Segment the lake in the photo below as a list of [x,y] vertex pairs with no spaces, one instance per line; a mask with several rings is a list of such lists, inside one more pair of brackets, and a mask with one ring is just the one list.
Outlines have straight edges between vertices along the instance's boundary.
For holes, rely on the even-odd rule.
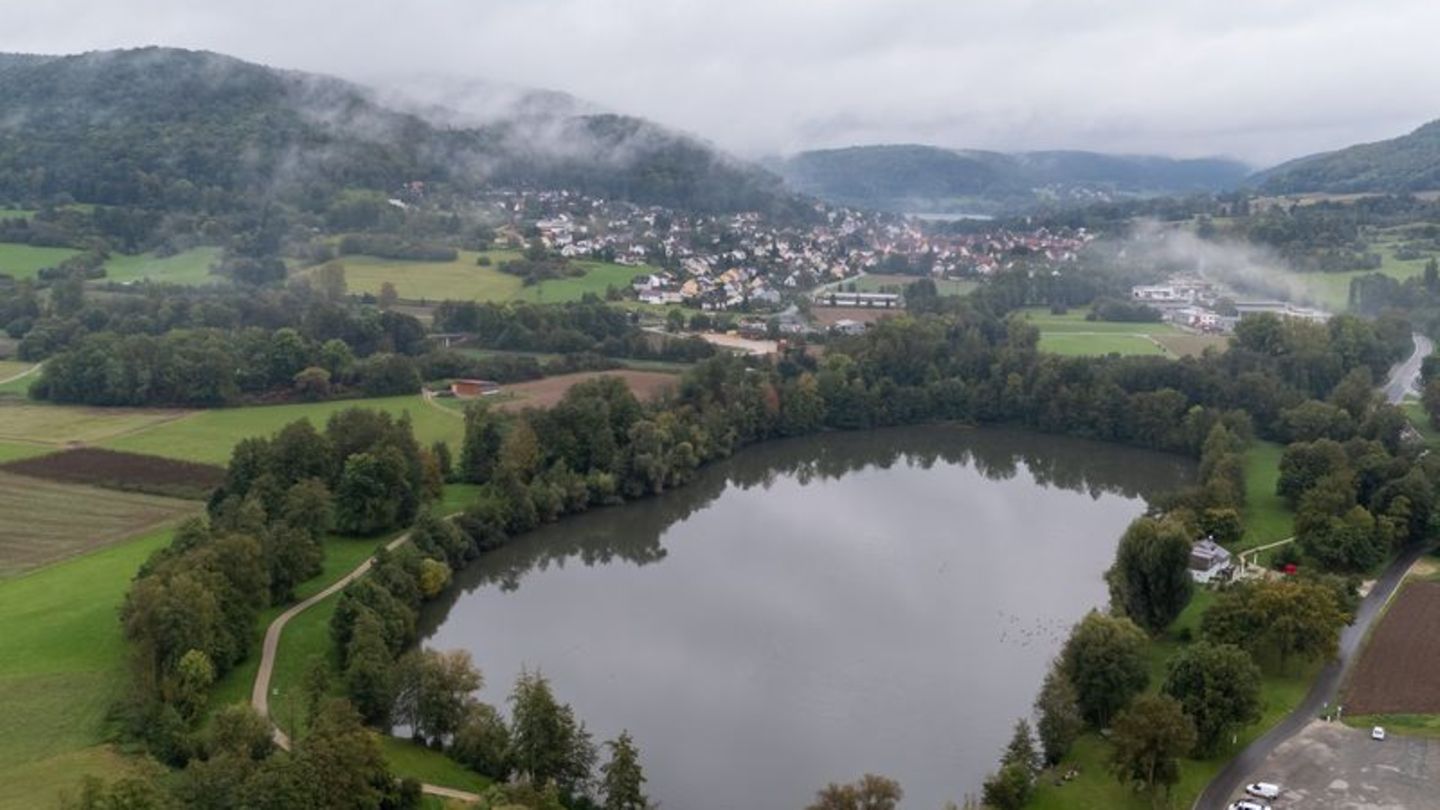
[[1026,716],[1048,665],[1075,621],[1107,600],[1102,576],[1124,527],[1147,508],[1145,498],[1190,482],[1194,465],[1180,457],[1021,431],[942,426],[835,434],[764,444],[703,470],[694,484],[659,497],[564,519],[483,557],[457,576],[457,584],[421,617],[424,645],[470,650],[487,679],[480,698],[501,707],[521,667],[541,670],[601,742],[629,728],[641,750],[651,799],[680,810],[804,808],[822,785],[875,772],[900,780],[907,808],[935,809],[978,792],[1020,716]]

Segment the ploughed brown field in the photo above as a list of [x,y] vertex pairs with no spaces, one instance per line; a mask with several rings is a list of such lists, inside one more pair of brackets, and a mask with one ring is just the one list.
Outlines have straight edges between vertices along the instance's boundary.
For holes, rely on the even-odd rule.
[[519,410],[530,407],[547,408],[559,402],[569,388],[579,383],[599,377],[619,377],[623,379],[637,398],[643,400],[655,399],[664,389],[677,385],[680,377],[669,373],[620,369],[595,372],[582,372],[560,375],[527,382],[503,386],[503,393],[514,397],[495,404],[501,410]]
[[1411,582],[1404,587],[1373,632],[1347,685],[1344,706],[1347,715],[1440,713],[1440,644],[1440,582]]
[[153,456],[87,447],[16,461],[0,466],[0,471],[51,481],[95,486],[112,489],[203,499],[224,481],[225,471],[220,467]]
[[818,305],[811,308],[811,315],[822,326],[832,326],[842,320],[851,320],[863,323],[873,323],[885,318],[897,317],[905,314],[905,310],[901,307],[890,308],[874,307],[831,307]]

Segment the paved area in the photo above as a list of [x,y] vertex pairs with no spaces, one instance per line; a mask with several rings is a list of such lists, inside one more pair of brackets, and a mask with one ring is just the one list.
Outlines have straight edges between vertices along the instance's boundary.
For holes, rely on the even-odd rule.
[[1258,769],[1248,775],[1244,782],[1267,781],[1280,785],[1285,792],[1273,804],[1276,810],[1440,810],[1440,739],[1391,735],[1383,742],[1371,740],[1368,731],[1316,720],[1295,736],[1277,747]]
[[1418,395],[1421,365],[1425,357],[1434,352],[1434,344],[1430,339],[1416,332],[1412,337],[1415,348],[1409,357],[1392,368],[1383,388],[1387,401],[1393,404],[1398,404],[1408,395]]

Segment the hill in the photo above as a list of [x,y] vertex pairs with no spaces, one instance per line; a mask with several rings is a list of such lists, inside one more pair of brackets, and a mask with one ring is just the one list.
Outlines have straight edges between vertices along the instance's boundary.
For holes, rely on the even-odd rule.
[[436,108],[405,110],[386,104],[374,90],[330,77],[271,68],[212,53],[161,47],[65,56],[0,55],[0,199],[37,200],[67,195],[82,202],[172,210],[218,209],[277,199],[313,207],[342,187],[389,190],[411,180],[447,183],[462,189],[489,182],[579,189],[596,194],[696,211],[800,210],[804,207],[773,175],[725,155],[706,143],[635,118],[610,114],[580,114],[574,104],[545,103],[545,94],[530,94],[515,111],[474,127],[456,124],[461,117]]
[[1279,194],[1317,192],[1336,193],[1387,192],[1391,193],[1440,189],[1440,119],[1426,124],[1406,135],[1378,142],[1354,145],[1340,150],[1299,158],[1256,174],[1252,179],[1263,192]]
[[1050,200],[1077,200],[1221,190],[1239,185],[1249,170],[1241,163],[1223,159],[1178,159],[1148,156],[1110,155],[1079,151],[1008,153],[974,150],[954,150],[922,145],[877,145],[805,152],[768,164],[798,191],[840,203],[895,211],[988,213],[1029,207]]

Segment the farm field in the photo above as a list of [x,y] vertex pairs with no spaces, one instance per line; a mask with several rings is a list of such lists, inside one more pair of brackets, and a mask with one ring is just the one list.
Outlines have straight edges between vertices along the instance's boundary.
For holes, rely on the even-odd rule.
[[1164,349],[1146,336],[1102,333],[1083,333],[1064,332],[1060,333],[1042,333],[1038,346],[1043,351],[1069,356],[1080,356],[1113,354],[1132,355],[1162,355],[1166,353]]
[[225,481],[225,470],[221,467],[150,456],[92,448],[77,448],[61,452],[14,462],[0,467],[1,472],[58,482],[202,500]]
[[176,284],[194,285],[220,282],[220,278],[209,273],[211,265],[218,261],[222,251],[216,247],[200,247],[162,258],[150,253],[135,255],[115,255],[105,263],[106,276],[102,281],[123,283],[144,280]]
[[33,278],[40,269],[56,265],[80,252],[69,248],[41,247],[15,243],[0,243],[0,274],[7,274],[17,279]]
[[[58,448],[68,443],[95,443],[179,419],[190,412],[179,410],[112,408],[100,408],[36,403],[20,400],[0,400],[0,442],[11,442],[48,445]],[[28,384],[29,378],[20,382]]]
[[141,533],[200,509],[200,505],[194,502],[159,496],[111,491],[95,487],[43,480],[0,470],[0,514],[5,518],[0,524],[0,576],[9,576],[98,548]]
[[[853,282],[859,292],[876,292],[891,291],[898,292],[906,286],[920,279],[920,276],[876,274],[866,274]],[[978,282],[954,279],[934,279],[938,293],[943,296],[958,296],[968,294],[979,286]]]
[[824,327],[832,326],[842,320],[851,320],[863,323],[873,323],[887,317],[896,317],[904,314],[904,310],[899,308],[844,307],[812,306],[810,312],[815,321]]
[[190,412],[187,416],[101,442],[106,448],[211,464],[226,464],[234,445],[244,438],[272,434],[289,422],[308,417],[321,430],[329,416],[344,409],[355,407],[383,410],[397,417],[408,411],[413,422],[417,438],[423,445],[444,440],[457,450],[463,438],[464,426],[462,420],[427,405],[419,395],[311,403],[216,409]]
[[[559,402],[570,388],[582,382],[604,376],[621,377],[638,399],[645,400],[653,399],[666,389],[677,384],[679,379],[676,374],[664,371],[645,371],[628,369],[582,372],[552,376],[536,380],[504,385],[500,393],[488,399],[494,409],[505,411],[517,411],[526,408],[548,408]],[[431,402],[459,417],[473,400],[438,397]]]
[[[578,300],[586,293],[604,294],[609,285],[626,287],[635,276],[654,271],[648,266],[631,267],[594,261],[574,261],[589,271],[583,277],[553,280],[526,288],[521,278],[503,273],[497,268],[500,262],[520,258],[519,251],[485,251],[493,263],[487,267],[478,266],[475,261],[482,253],[463,250],[453,262],[435,262],[395,260],[362,255],[347,255],[337,259],[345,268],[349,293],[378,295],[383,282],[390,281],[401,298],[407,301],[474,300],[501,302],[516,300],[553,303]],[[313,273],[316,268],[306,268],[301,275]]]
[[37,212],[29,209],[22,209],[0,208],[0,220],[21,219],[29,218]]
[[1432,675],[1440,669],[1440,636],[1433,631],[1440,623],[1440,582],[1412,581],[1404,585],[1370,636],[1346,686],[1344,704],[1351,715],[1404,714],[1416,715],[1440,714],[1440,683]]
[[1223,351],[1228,347],[1230,340],[1229,336],[1219,335],[1195,334],[1176,334],[1170,335],[1158,334],[1152,336],[1155,342],[1159,343],[1168,353],[1180,357],[1201,355],[1206,349],[1213,348],[1219,351]]
[[105,745],[108,711],[125,685],[126,653],[117,613],[131,578],[146,556],[169,541],[169,529],[156,531],[0,584],[0,688],[0,716],[4,716],[6,733],[0,736],[0,810],[18,810],[54,806],[58,791],[74,788],[85,773],[111,778],[124,774],[132,763]]
[[0,464],[33,457],[55,452],[56,448],[43,445],[13,442],[0,442]]

